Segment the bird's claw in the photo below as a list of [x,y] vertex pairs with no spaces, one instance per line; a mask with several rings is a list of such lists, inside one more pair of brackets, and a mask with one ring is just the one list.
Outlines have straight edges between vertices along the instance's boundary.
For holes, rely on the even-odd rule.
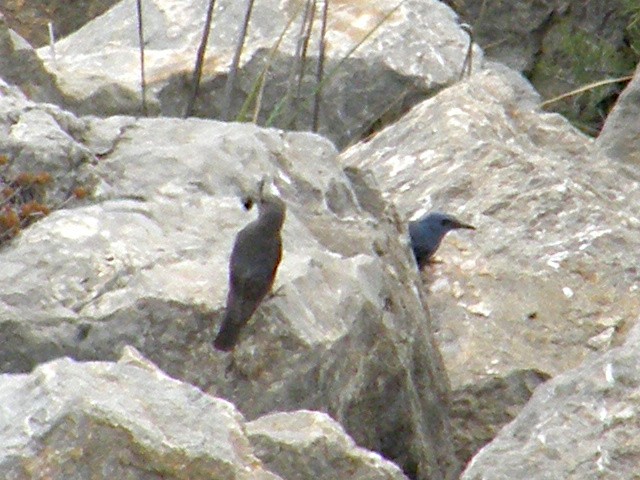
[[280,285],[275,291],[271,291],[266,297],[265,301],[267,301],[277,297],[284,297],[285,295],[283,289],[284,291],[284,285]]

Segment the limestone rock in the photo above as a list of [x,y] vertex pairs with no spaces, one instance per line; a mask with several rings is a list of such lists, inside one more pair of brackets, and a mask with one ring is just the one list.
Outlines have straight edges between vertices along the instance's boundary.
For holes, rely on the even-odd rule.
[[526,81],[505,67],[480,73],[414,108],[407,116],[372,139],[341,154],[343,163],[372,171],[381,184],[387,198],[395,203],[406,220],[432,209],[446,210],[475,225],[478,231],[449,234],[437,254],[444,261],[425,271],[424,278],[445,361],[456,386],[486,375],[506,373],[515,368],[533,368],[554,375],[579,364],[591,350],[588,340],[611,326],[604,320],[619,317],[616,329],[633,320],[638,307],[637,296],[630,294],[640,287],[637,269],[629,268],[628,253],[638,247],[638,221],[632,209],[640,195],[640,189],[632,171],[598,154],[591,140],[579,133],[558,115],[542,113],[535,108],[537,96]]
[[74,116],[56,106],[48,104],[39,104],[28,100],[19,88],[10,86],[0,79],[0,130],[2,134],[0,141],[0,154],[9,159],[8,163],[2,166],[2,176],[5,181],[25,172],[33,173],[44,172],[50,175],[51,180],[46,189],[47,203],[52,209],[69,200],[74,188],[81,186],[91,189],[97,181],[92,171],[96,156],[88,147],[77,141],[76,137],[81,137],[85,124]]
[[[329,10],[325,71],[330,78],[323,86],[319,130],[340,147],[356,140],[384,116],[393,118],[417,102],[458,78],[468,45],[467,35],[458,27],[452,10],[436,0],[412,0],[400,2],[385,0],[373,3],[336,2]],[[104,115],[141,113],[138,39],[135,0],[123,0],[107,12],[56,44],[58,59],[55,71],[62,89],[70,99],[67,104],[75,113]],[[304,10],[304,2],[282,2],[274,0],[256,0],[231,105],[231,118],[236,118],[267,64],[269,68],[261,102],[260,123],[304,130],[310,130],[321,12],[316,12],[313,32],[307,48],[299,107],[291,108],[292,96],[283,101],[298,64],[296,53]],[[154,113],[171,116],[183,116],[191,90],[191,78],[208,4],[207,0],[153,0],[144,3],[145,57],[149,110]],[[224,118],[225,102],[223,93],[245,10],[245,2],[222,0],[217,2],[195,115],[213,118]],[[38,52],[53,72],[49,49],[45,47]],[[476,67],[481,64],[482,55],[479,49],[475,53]],[[277,43],[277,54],[270,54]],[[279,44],[278,37],[287,31]]]
[[29,43],[8,27],[5,17],[0,11],[0,79],[20,87],[25,94],[34,101],[58,103],[62,103],[63,97],[56,84],[54,75],[46,70],[43,63]]
[[60,480],[93,478],[162,479],[234,479],[239,478],[273,480],[280,478],[268,471],[252,453],[252,447],[244,432],[242,416],[229,402],[211,397],[194,387],[170,378],[130,349],[119,363],[103,362],[80,363],[64,358],[39,366],[30,374],[6,374],[0,376],[1,413],[0,418],[0,468],[4,477],[19,480],[37,478]]
[[[0,127],[10,135],[0,138],[0,149],[19,141],[11,119],[21,118],[35,158],[68,170],[69,179],[85,173],[94,179],[93,197],[84,205],[58,210],[28,228],[0,251],[0,310],[0,370],[20,373],[50,359],[65,355],[84,360],[116,360],[123,345],[133,345],[168,374],[232,401],[250,420],[275,410],[313,409],[326,412],[341,423],[358,445],[380,452],[417,479],[453,478],[459,468],[454,455],[447,412],[449,386],[418,287],[418,279],[393,208],[386,208],[377,189],[354,168],[347,177],[336,161],[336,151],[330,142],[315,135],[262,129],[252,125],[193,119],[78,118],[47,106],[30,103],[7,88],[0,103],[11,115],[0,112]],[[289,208],[283,232],[284,251],[275,286],[279,294],[264,302],[245,329],[234,352],[225,356],[210,345],[221,321],[227,289],[229,255],[235,234],[256,215],[243,209],[240,198],[265,175]],[[66,154],[73,150],[88,153],[90,160],[73,169]]]
[[290,412],[269,414],[247,424],[245,429],[256,454],[268,469],[288,480],[305,479],[330,480],[334,479],[373,480],[408,480],[399,468],[379,455],[357,447],[337,422],[333,421],[328,415],[311,411]]
[[640,391],[640,377],[638,367],[640,360],[640,327],[636,325],[623,345],[586,362],[576,369],[565,372],[538,389],[516,420],[503,429],[494,440],[477,455],[462,476],[462,480],[516,480],[520,479],[537,480],[565,479],[574,480],[590,478],[607,479],[637,479],[640,456],[638,398]]
[[[640,201],[639,177],[628,167],[604,157],[589,140],[558,115],[541,113],[537,108],[538,98],[529,84],[516,73],[496,65],[420,104],[398,122],[371,139],[342,153],[342,163],[372,172],[379,181],[387,199],[395,203],[406,221],[429,210],[445,210],[478,227],[474,233],[450,233],[436,255],[442,259],[422,273],[438,341],[455,390],[489,376],[505,376],[514,370],[535,370],[553,376],[581,364],[595,348],[605,348],[619,340],[624,328],[636,322],[639,303],[640,274],[628,254],[640,250],[639,221],[633,206]],[[593,342],[606,331],[607,343]]]
[[66,0],[31,0],[27,2],[20,0],[3,0],[3,12],[12,28],[29,41],[33,46],[41,46],[49,43],[48,22],[52,22],[56,38],[62,38],[81,27],[89,20],[102,13],[118,1],[116,0],[85,0],[81,2],[70,2]]
[[636,165],[640,165],[640,126],[638,122],[640,95],[640,64],[636,69],[634,77],[620,96],[617,103],[609,115],[601,132],[596,142],[611,158],[624,161]]

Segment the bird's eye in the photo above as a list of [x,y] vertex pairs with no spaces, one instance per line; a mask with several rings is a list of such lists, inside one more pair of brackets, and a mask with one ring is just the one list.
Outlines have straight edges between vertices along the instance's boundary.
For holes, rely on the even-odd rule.
[[444,226],[446,226],[450,224],[451,223],[449,219],[442,219],[441,221],[441,225]]
[[252,197],[248,196],[244,198],[242,202],[245,209],[246,211],[251,210],[254,204],[254,200]]

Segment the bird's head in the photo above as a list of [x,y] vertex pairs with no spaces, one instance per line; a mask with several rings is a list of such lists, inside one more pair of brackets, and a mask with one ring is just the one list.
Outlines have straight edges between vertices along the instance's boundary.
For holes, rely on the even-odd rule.
[[265,180],[263,179],[259,184],[258,203],[259,217],[265,220],[277,230],[281,229],[284,222],[286,211],[286,204],[281,198],[271,193],[265,189]]
[[455,217],[451,215],[440,212],[432,212],[427,214],[415,221],[410,222],[409,227],[409,231],[413,245],[420,245],[434,253],[443,237],[450,231],[456,229],[476,229],[472,225],[466,224]]
[[452,230],[457,229],[471,229],[475,230],[475,227],[469,224],[463,222],[451,215],[440,212],[433,212],[426,215],[419,220],[420,223],[423,223],[431,229],[442,233],[443,235]]
[[420,269],[430,259],[438,248],[443,238],[449,231],[463,228],[476,230],[473,226],[463,222],[451,215],[439,212],[431,212],[417,220],[409,223],[409,232],[412,248]]

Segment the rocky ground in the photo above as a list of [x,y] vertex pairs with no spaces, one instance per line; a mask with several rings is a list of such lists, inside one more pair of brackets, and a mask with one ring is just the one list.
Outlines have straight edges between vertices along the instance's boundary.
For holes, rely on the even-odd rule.
[[[244,5],[240,2],[218,1],[195,118],[182,118],[190,91],[189,79],[208,1],[176,0],[144,1],[149,119],[141,114],[135,1],[125,0],[57,43],[55,58],[48,46],[36,50],[0,20],[0,181],[2,185],[0,265],[0,470],[6,478],[273,479],[534,479],[637,478],[640,375],[638,350],[640,191],[638,108],[639,75],[628,85],[597,139],[588,138],[561,116],[541,111],[539,94],[515,69],[486,59],[475,46],[472,75],[460,79],[469,39],[450,7],[434,0],[370,3],[334,2],[329,13],[326,65],[337,70],[323,91],[318,134],[309,133],[311,101],[295,114],[268,120],[281,106],[296,57],[299,8],[295,2],[257,1],[231,107],[237,113],[267,63],[269,68],[257,124],[222,121],[225,84]],[[215,351],[211,344],[224,313],[229,255],[236,232],[256,216],[242,205],[262,177],[287,204],[283,258],[276,279],[277,294],[262,303],[232,354]],[[419,273],[408,247],[407,221],[433,209],[448,211],[476,226],[477,231],[449,234],[432,264]],[[311,64],[303,77],[301,96],[314,93]],[[316,40],[309,45],[309,59],[318,58]],[[288,24],[276,55],[268,54]]]

